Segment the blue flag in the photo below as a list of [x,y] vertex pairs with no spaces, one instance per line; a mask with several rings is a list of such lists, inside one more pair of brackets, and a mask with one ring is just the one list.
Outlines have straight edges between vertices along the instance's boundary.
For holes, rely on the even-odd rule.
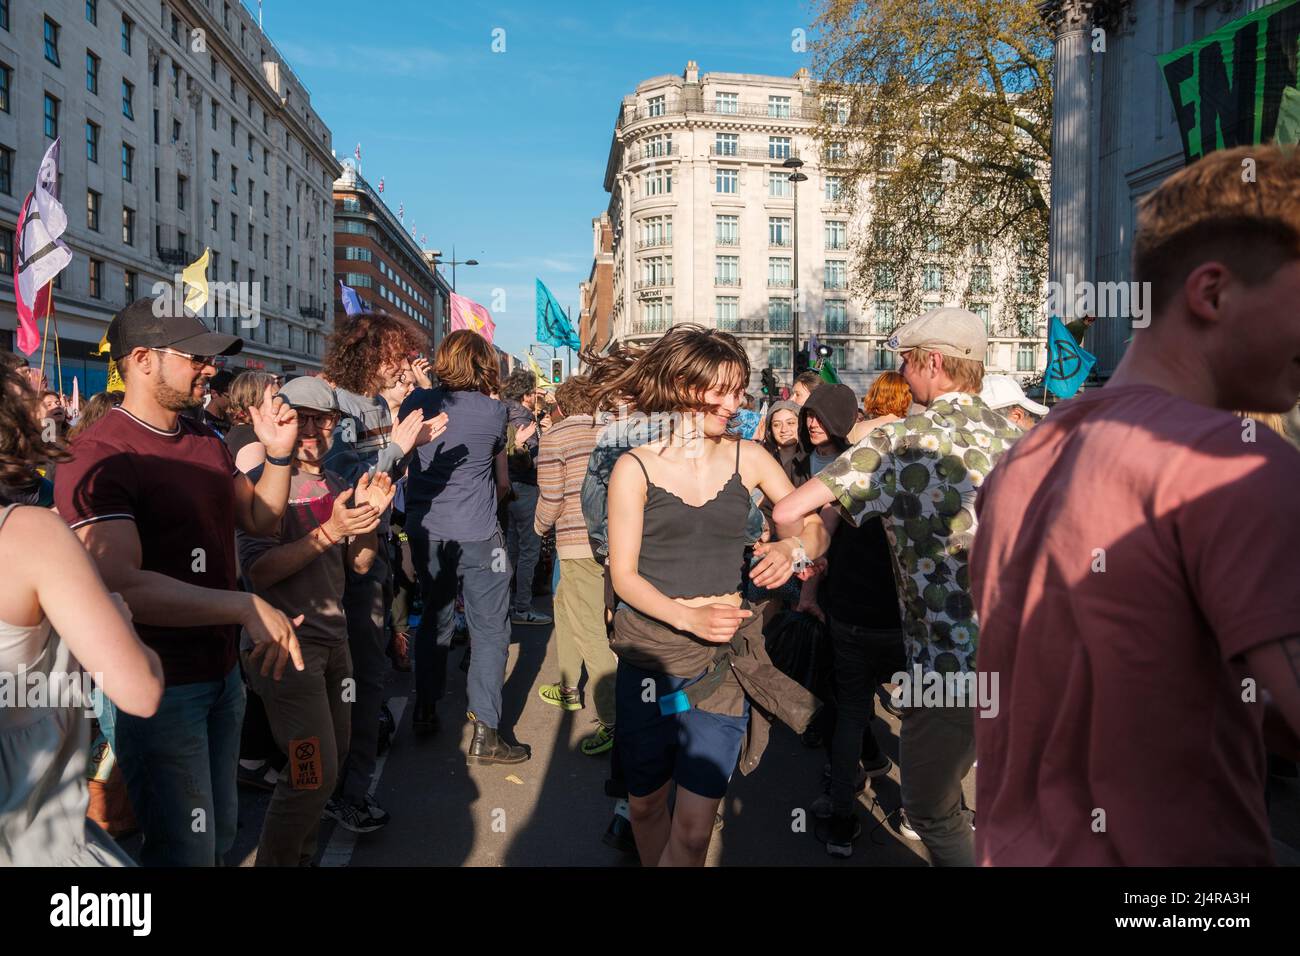
[[581,344],[571,325],[567,316],[553,295],[540,279],[536,279],[536,340],[540,343],[556,347],[581,348]]
[[360,314],[366,311],[357,294],[354,289],[344,284],[342,280],[339,280],[341,291],[341,298],[345,313],[349,316]]
[[1087,377],[1096,361],[1096,357],[1082,348],[1057,315],[1050,318],[1048,342],[1048,358],[1045,380],[1046,387],[1060,398],[1068,398],[1074,395]]

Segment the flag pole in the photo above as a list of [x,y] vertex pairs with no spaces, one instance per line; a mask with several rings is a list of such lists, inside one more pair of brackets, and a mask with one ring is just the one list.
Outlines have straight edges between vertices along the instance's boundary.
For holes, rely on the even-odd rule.
[[47,298],[47,305],[45,317],[45,327],[43,335],[41,356],[40,371],[41,376],[44,377],[45,373],[45,365],[46,353],[49,337],[49,328],[52,311],[53,297],[52,278],[46,287],[49,294]]
[[[58,389],[61,401],[63,396],[62,385],[62,375],[61,354],[59,336],[57,324],[57,319],[53,319]],[[52,317],[53,313],[52,302],[52,289],[51,291],[48,315]]]

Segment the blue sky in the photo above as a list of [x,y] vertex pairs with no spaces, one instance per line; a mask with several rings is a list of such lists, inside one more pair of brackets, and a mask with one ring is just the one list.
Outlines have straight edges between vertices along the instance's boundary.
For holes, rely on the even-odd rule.
[[[705,71],[789,74],[810,63],[808,54],[792,51],[792,30],[811,30],[811,6],[800,0],[754,0],[724,4],[668,0],[630,10],[613,3],[448,3],[444,0],[312,0],[263,0],[264,28],[309,90],[314,107],[332,130],[335,151],[342,160],[361,142],[363,174],[372,182],[385,178],[384,197],[396,213],[399,201],[431,247],[480,261],[480,266],[458,269],[456,290],[490,306],[496,289],[505,289],[505,311],[496,315],[498,345],[521,355],[534,337],[534,278],[539,276],[576,316],[578,283],[587,277],[591,262],[591,219],[607,207],[603,177],[620,98],[650,76],[680,73],[691,58]],[[492,52],[493,30],[504,29],[505,52]]]

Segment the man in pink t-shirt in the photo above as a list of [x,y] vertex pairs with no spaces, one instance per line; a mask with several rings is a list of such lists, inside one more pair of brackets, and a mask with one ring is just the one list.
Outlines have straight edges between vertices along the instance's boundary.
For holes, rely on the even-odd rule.
[[[971,562],[972,591],[982,623],[978,670],[998,674],[1001,697],[996,716],[977,720],[978,861],[987,865],[1260,865],[1274,861],[1265,806],[1265,747],[1294,755],[1300,725],[1300,556],[1293,539],[1300,524],[1300,453],[1261,423],[1230,411],[1282,412],[1294,407],[1300,388],[1300,155],[1267,146],[1216,152],[1172,177],[1142,203],[1135,242],[1134,279],[1150,283],[1147,316],[1106,388],[1063,403],[1004,456],[980,492]],[[1256,175],[1242,177],[1246,158]]]

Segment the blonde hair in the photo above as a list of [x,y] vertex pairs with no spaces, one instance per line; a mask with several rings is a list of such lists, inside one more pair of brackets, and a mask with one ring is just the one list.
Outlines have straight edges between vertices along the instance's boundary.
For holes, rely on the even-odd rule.
[[[941,354],[942,368],[945,374],[952,380],[955,390],[975,394],[981,392],[985,370],[983,361],[956,357]],[[920,347],[910,350],[909,361],[921,366],[927,361],[931,351]]]

